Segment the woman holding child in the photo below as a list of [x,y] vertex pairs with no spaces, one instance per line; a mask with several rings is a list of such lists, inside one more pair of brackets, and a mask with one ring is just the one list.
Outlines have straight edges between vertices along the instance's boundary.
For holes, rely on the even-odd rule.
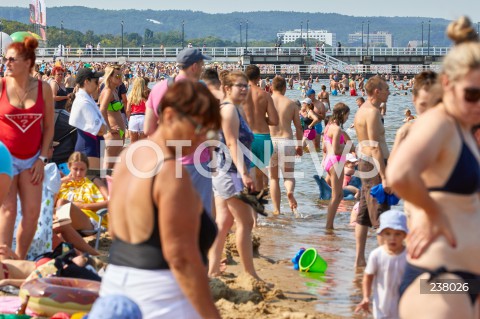
[[450,24],[447,30],[448,36],[457,44],[444,59],[440,80],[443,90],[443,102],[423,114],[410,129],[404,141],[398,146],[398,150],[387,168],[387,179],[395,192],[411,205],[411,229],[407,239],[408,263],[402,283],[399,308],[401,318],[471,318],[478,317],[480,306],[478,291],[471,291],[459,294],[444,290],[441,294],[421,293],[419,288],[431,289],[431,285],[420,279],[431,279],[433,283],[440,279],[451,278],[456,283],[478,284],[480,280],[480,247],[476,239],[480,225],[480,154],[472,134],[472,127],[480,122],[480,44],[475,30],[469,18],[463,17]]

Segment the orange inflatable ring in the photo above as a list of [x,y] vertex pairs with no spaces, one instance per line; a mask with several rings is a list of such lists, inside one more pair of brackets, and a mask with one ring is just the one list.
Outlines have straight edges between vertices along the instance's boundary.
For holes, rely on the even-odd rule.
[[19,294],[20,298],[25,302],[26,296],[30,296],[28,303],[28,308],[39,315],[51,317],[58,312],[64,312],[71,315],[78,312],[89,312],[93,304],[98,297],[100,286],[100,282],[88,280],[71,278],[57,277],[50,277],[48,278],[38,278],[27,281],[21,286]]

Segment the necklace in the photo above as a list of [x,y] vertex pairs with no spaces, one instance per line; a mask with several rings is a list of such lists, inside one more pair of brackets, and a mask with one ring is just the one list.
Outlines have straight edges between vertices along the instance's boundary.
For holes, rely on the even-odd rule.
[[14,86],[14,91],[20,103],[19,106],[22,109],[26,108],[24,103],[26,98],[28,94],[34,87],[31,86],[31,80],[30,78],[27,84],[27,89],[26,89],[24,94],[22,98],[20,98],[20,94],[18,94],[17,90]]

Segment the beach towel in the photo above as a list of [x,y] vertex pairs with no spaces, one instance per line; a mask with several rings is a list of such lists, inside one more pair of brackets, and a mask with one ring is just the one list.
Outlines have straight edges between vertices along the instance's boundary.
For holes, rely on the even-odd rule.
[[382,183],[377,185],[371,188],[370,193],[378,202],[379,204],[383,204],[386,201],[388,205],[392,206],[393,205],[397,205],[400,199],[394,194],[389,194],[384,191]]

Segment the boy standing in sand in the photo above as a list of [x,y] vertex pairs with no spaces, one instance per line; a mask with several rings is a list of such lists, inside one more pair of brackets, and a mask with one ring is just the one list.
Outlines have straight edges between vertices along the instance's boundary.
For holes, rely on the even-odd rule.
[[377,232],[383,239],[384,244],[373,250],[370,254],[363,278],[363,299],[357,306],[355,312],[363,310],[370,313],[370,297],[372,290],[372,283],[374,288],[373,293],[373,314],[374,318],[379,319],[387,318],[392,319],[399,318],[398,310],[399,298],[399,289],[401,281],[406,265],[406,250],[404,244],[404,240],[408,232],[406,217],[401,211],[389,210],[380,215],[380,226]]

